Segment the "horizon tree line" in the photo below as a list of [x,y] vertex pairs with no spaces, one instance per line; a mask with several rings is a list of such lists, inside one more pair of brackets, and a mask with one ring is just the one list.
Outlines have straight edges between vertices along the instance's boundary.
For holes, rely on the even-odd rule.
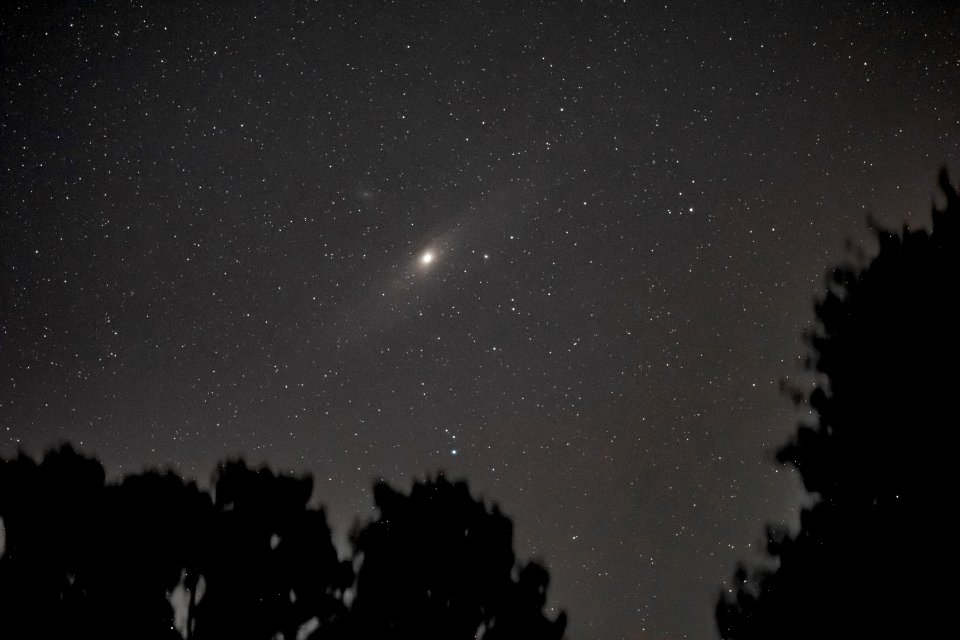
[[[208,492],[170,471],[146,471],[108,484],[102,464],[64,444],[36,461],[24,454],[0,461],[0,635],[15,637],[69,636],[158,640],[224,638],[274,639],[409,638],[464,640],[563,639],[567,615],[545,613],[549,573],[540,563],[519,561],[514,553],[512,522],[495,506],[474,498],[464,482],[451,482],[442,474],[416,482],[407,494],[379,481],[372,490],[378,515],[350,532],[351,557],[339,558],[323,509],[312,507],[313,478],[248,467],[242,459],[219,464]],[[777,462],[796,468],[812,501],[801,512],[799,531],[768,525],[763,560],[736,568],[732,587],[721,592],[715,608],[719,634],[727,640],[875,637],[911,637],[948,631],[948,582],[957,566],[949,547],[949,508],[955,491],[953,434],[960,334],[956,298],[960,249],[960,197],[944,169],[939,180],[945,207],[932,206],[932,229],[888,231],[870,222],[879,247],[875,257],[841,264],[828,274],[825,293],[815,302],[815,325],[805,334],[809,352],[804,366],[816,378],[811,388],[787,391],[812,416],[778,452]]]
[[[0,464],[0,635],[17,638],[50,637],[142,638],[159,640],[225,638],[326,640],[343,638],[508,639],[561,640],[566,626],[566,613],[550,617],[544,612],[549,573],[536,562],[519,562],[513,550],[513,523],[495,506],[473,498],[464,482],[451,482],[442,474],[415,482],[407,495],[379,481],[372,490],[378,516],[352,530],[350,558],[339,558],[323,508],[312,507],[313,477],[282,474],[235,459],[218,465],[209,492],[169,471],[147,471],[109,483],[101,463],[65,445],[49,451],[38,463],[23,453]],[[173,604],[179,598],[179,621]]]

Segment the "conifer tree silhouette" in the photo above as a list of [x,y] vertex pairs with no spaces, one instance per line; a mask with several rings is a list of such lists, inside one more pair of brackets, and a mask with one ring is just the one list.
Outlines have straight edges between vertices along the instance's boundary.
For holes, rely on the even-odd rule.
[[816,304],[817,328],[808,336],[812,352],[807,365],[824,381],[801,398],[816,415],[816,424],[800,426],[794,438],[778,453],[779,462],[795,466],[816,503],[802,512],[800,531],[794,536],[782,528],[769,527],[766,547],[772,567],[736,570],[735,589],[721,596],[716,610],[721,637],[738,640],[768,638],[913,637],[947,631],[947,588],[934,586],[943,578],[953,577],[957,563],[942,540],[947,505],[951,503],[956,481],[951,472],[953,456],[954,393],[957,383],[958,331],[956,297],[960,255],[960,198],[943,170],[939,179],[947,206],[933,209],[933,232],[907,230],[895,234],[873,226],[880,247],[876,257],[863,267],[845,265],[832,271],[826,295]]

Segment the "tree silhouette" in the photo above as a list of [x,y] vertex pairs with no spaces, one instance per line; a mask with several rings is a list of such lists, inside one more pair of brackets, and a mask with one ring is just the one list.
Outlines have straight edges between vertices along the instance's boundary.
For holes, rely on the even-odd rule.
[[776,526],[767,530],[767,551],[773,567],[737,570],[734,591],[720,598],[716,614],[722,637],[739,640],[766,638],[905,637],[946,630],[946,591],[934,587],[957,568],[951,554],[940,542],[946,506],[952,498],[952,414],[958,352],[956,294],[960,240],[960,198],[943,170],[939,182],[946,199],[945,209],[933,208],[933,232],[907,230],[895,234],[873,226],[880,248],[875,258],[863,267],[845,265],[832,271],[826,295],[816,304],[817,328],[808,336],[812,352],[806,365],[826,382],[800,398],[817,416],[816,424],[800,426],[794,438],[778,453],[778,461],[794,466],[816,502],[801,513],[801,528],[795,536]]
[[196,535],[195,523],[203,522],[210,510],[209,498],[201,493],[194,484],[186,484],[172,472],[149,472],[125,478],[119,485],[107,485],[104,493],[105,501],[98,528],[97,565],[90,572],[94,586],[88,595],[88,627],[100,638],[180,638],[173,625],[173,611],[167,596],[176,588],[190,562]]
[[512,523],[495,508],[489,512],[483,502],[473,500],[465,483],[451,483],[441,475],[434,480],[414,484],[410,495],[402,495],[381,482],[374,487],[374,498],[380,517],[354,534],[353,541],[359,568],[355,597],[351,609],[351,633],[358,638],[409,638],[457,640],[525,638],[531,640],[561,639],[567,620],[562,612],[555,621],[543,615],[548,575],[545,569],[533,563],[518,567],[512,547]]
[[203,540],[198,571],[204,582],[203,593],[192,591],[195,625],[192,638],[211,638],[296,638],[300,628],[315,618],[321,632],[346,613],[341,596],[353,580],[349,562],[340,562],[323,511],[308,507],[313,485],[312,478],[277,475],[265,468],[251,470],[241,460],[220,465],[215,482],[214,512]]
[[[102,465],[67,446],[48,452],[39,464],[22,454],[11,460],[0,459],[0,637],[52,637],[141,638],[156,640],[225,638],[267,640],[367,638],[439,638],[560,640],[564,632],[565,614],[552,620],[543,615],[549,574],[537,564],[517,565],[512,546],[512,522],[497,510],[473,499],[464,483],[451,484],[443,477],[415,485],[409,497],[378,483],[373,490],[380,517],[354,532],[354,563],[338,558],[323,509],[311,506],[312,478],[249,468],[242,460],[220,464],[209,493],[169,472],[150,471],[107,484]],[[185,625],[177,628],[171,595],[179,589],[185,595]]]
[[66,446],[48,453],[39,465],[23,454],[12,460],[0,460],[0,518],[3,524],[3,547],[0,559],[0,637],[73,637],[179,639],[169,595],[182,583],[189,599],[188,638],[295,638],[301,626],[315,617],[314,628],[325,631],[332,619],[346,615],[341,595],[352,579],[349,563],[339,561],[322,511],[307,506],[312,490],[312,480],[276,475],[266,469],[250,470],[241,461],[222,464],[214,481],[215,501],[171,472],[130,475],[119,484],[105,484],[102,465]]
[[0,514],[4,528],[4,552],[0,560],[0,628],[4,637],[24,638],[66,635],[77,627],[83,627],[88,615],[86,607],[87,594],[93,589],[97,563],[104,550],[103,541],[94,523],[101,521],[104,513],[104,470],[98,462],[81,456],[68,446],[47,455],[39,465],[23,454],[12,460],[0,460]]

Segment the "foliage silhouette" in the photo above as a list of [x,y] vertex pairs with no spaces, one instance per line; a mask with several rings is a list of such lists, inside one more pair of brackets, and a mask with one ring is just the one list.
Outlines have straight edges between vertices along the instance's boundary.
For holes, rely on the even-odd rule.
[[353,637],[444,639],[449,640],[483,638],[487,640],[520,638],[549,640],[561,638],[567,621],[564,612],[552,621],[543,614],[548,575],[545,569],[533,563],[518,568],[512,547],[512,523],[495,508],[489,512],[483,502],[473,500],[465,483],[451,483],[443,476],[414,485],[408,497],[379,482],[373,492],[380,517],[353,535],[354,550],[360,563],[351,627]]
[[338,559],[324,513],[308,507],[313,488],[312,478],[276,475],[267,469],[251,470],[241,460],[220,465],[216,476],[214,510],[200,556],[198,573],[204,577],[205,589],[198,603],[192,599],[196,624],[192,638],[272,638],[280,634],[285,638],[296,638],[299,628],[313,618],[326,624],[345,613],[342,595],[353,579],[349,564]]
[[[512,548],[512,522],[498,511],[472,499],[464,483],[451,484],[443,477],[414,485],[409,497],[378,483],[374,491],[380,517],[355,531],[353,561],[338,558],[323,509],[311,507],[312,479],[250,468],[241,460],[220,464],[208,493],[170,472],[148,472],[106,484],[102,464],[65,446],[47,453],[39,464],[22,454],[10,460],[0,459],[0,637],[72,637],[173,639],[182,638],[288,639],[407,638],[561,639],[566,615],[550,620],[543,613],[549,574],[537,564],[517,565]],[[170,596],[178,590],[183,593],[185,622],[178,625]]]
[[100,512],[101,523],[109,523],[108,527],[100,526],[97,566],[89,575],[95,586],[88,595],[90,615],[86,627],[97,632],[100,637],[123,638],[137,637],[178,638],[172,624],[168,595],[180,581],[183,568],[190,565],[193,537],[196,533],[188,523],[202,521],[209,511],[209,500],[193,485],[186,485],[173,473],[148,472],[141,475],[128,477],[120,484],[105,487],[105,508]]
[[[65,635],[78,626],[82,626],[87,615],[86,595],[94,586],[98,557],[104,553],[103,541],[92,522],[100,521],[105,510],[104,473],[101,464],[77,454],[69,447],[49,453],[39,465],[22,454],[12,460],[0,462],[0,515],[3,519],[5,537],[4,554],[0,559],[0,626],[5,637],[36,637]],[[145,635],[151,635],[151,621],[144,621]]]
[[954,304],[960,252],[960,198],[943,170],[939,182],[947,201],[944,209],[933,208],[933,232],[907,230],[892,234],[873,225],[880,249],[866,267],[842,266],[831,272],[825,297],[816,304],[817,327],[808,337],[812,352],[806,366],[827,382],[799,398],[817,415],[817,424],[800,426],[794,438],[778,454],[778,461],[795,467],[816,503],[801,513],[801,528],[795,536],[776,526],[767,529],[767,551],[774,568],[737,569],[733,593],[721,596],[716,610],[721,637],[738,640],[761,638],[906,637],[946,630],[946,592],[933,586],[953,573],[956,564],[936,542],[942,525],[939,521],[954,481],[949,471],[953,450],[949,440],[958,351],[957,315]]

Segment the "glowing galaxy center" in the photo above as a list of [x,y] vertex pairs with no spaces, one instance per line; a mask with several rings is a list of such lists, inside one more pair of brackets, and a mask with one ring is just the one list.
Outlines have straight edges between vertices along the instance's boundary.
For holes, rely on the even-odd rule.
[[428,251],[423,254],[420,259],[421,264],[427,265],[433,262],[434,258],[434,254]]

